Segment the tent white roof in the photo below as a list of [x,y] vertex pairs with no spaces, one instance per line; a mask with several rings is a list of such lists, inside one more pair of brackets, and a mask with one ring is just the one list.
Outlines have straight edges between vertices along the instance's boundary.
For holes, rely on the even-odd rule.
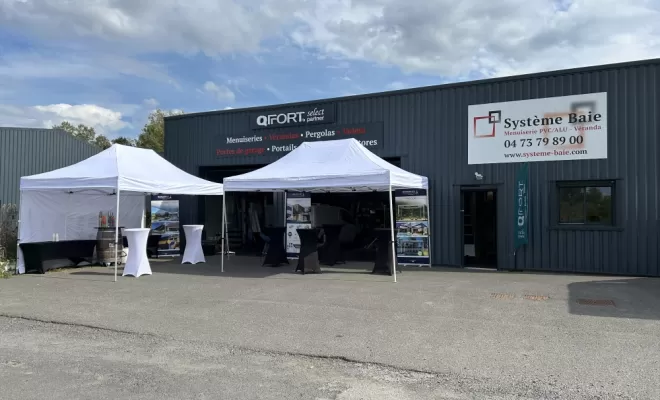
[[223,185],[202,179],[181,170],[160,156],[153,150],[115,144],[109,148],[95,155],[73,165],[44,173],[20,178],[20,191],[38,191],[53,190],[74,191],[95,190],[112,193],[118,189],[123,192],[202,195],[223,195]]
[[318,142],[305,142],[284,157],[266,166],[252,172],[227,178],[223,182],[225,191],[272,191],[295,190],[328,192],[345,191],[387,191],[391,189],[411,188],[428,189],[428,178],[408,172],[385,161],[374,154],[353,138]]

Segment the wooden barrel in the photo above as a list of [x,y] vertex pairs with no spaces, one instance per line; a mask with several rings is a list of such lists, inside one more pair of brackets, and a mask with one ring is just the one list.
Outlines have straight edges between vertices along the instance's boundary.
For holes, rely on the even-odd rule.
[[[97,262],[101,264],[115,263],[115,227],[98,227],[97,230],[96,248]],[[121,253],[123,250],[123,234],[121,226],[119,230],[118,244],[117,248],[119,259],[121,259]]]

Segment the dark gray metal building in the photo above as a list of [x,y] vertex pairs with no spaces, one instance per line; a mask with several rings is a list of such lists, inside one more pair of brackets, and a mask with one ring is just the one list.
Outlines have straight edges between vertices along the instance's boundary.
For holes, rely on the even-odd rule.
[[[280,158],[301,140],[296,135],[313,140],[334,139],[327,132],[343,132],[359,138],[371,151],[411,172],[427,176],[430,182],[431,246],[433,264],[450,266],[485,265],[493,268],[651,276],[660,276],[660,155],[660,59],[453,84],[268,107],[240,109],[168,117],[165,122],[165,158],[186,171],[213,180],[253,170]],[[514,255],[516,177],[521,161],[529,161],[529,242]],[[219,219],[218,205],[189,198],[182,201],[181,222],[205,223],[208,228]],[[557,96],[598,95],[603,109],[588,109],[596,103],[578,98],[553,99]],[[268,202],[277,210],[285,208],[278,196]],[[482,137],[499,137],[491,146],[477,140]],[[577,114],[594,119],[589,123],[575,122]],[[301,115],[313,117],[314,123],[301,123]],[[568,110],[556,110],[564,99]],[[479,236],[480,250],[475,251],[475,236]],[[560,134],[546,134],[557,127]],[[506,160],[501,158],[522,157],[526,159]],[[517,102],[539,98],[539,102]],[[547,152],[553,144],[563,145]],[[508,130],[495,134],[496,128]]]
[[0,203],[5,204],[9,203],[18,204],[20,196],[20,177],[46,172],[73,164],[100,152],[100,148],[75,138],[61,130],[47,129],[18,128],[0,127]]

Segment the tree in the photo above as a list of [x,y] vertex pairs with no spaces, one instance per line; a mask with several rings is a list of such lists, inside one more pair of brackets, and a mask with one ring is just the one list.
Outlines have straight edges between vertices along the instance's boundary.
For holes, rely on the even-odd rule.
[[117,138],[112,140],[112,143],[115,144],[119,144],[129,146],[135,146],[135,140],[124,137],[119,137]]
[[137,147],[148,148],[160,153],[164,152],[164,117],[182,114],[183,112],[178,110],[168,111],[158,109],[149,114],[148,121],[143,128],[136,142]]
[[74,126],[67,121],[63,121],[60,125],[53,126],[53,129],[61,129],[75,137],[88,142],[93,143],[96,137],[96,133],[93,127],[90,127],[83,124],[79,124],[78,126]]
[[110,147],[111,147],[112,143],[104,136],[102,135],[97,135],[92,143],[104,150]]
[[87,126],[83,124],[80,124],[76,126],[67,121],[63,121],[61,124],[53,126],[53,129],[60,129],[81,140],[85,141],[102,149],[108,149],[111,145],[110,141],[103,135],[97,135],[93,127]]

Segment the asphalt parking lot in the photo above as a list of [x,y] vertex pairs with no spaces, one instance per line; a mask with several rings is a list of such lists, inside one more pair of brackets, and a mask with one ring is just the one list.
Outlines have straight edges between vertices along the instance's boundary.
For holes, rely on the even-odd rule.
[[[112,280],[111,269],[100,267],[74,269],[0,280],[0,377],[12,380],[12,394],[17,398],[40,398],[54,382],[64,387],[59,398],[163,398],[163,393],[178,394],[180,398],[216,398],[213,393],[232,393],[225,398],[401,399],[424,398],[660,398],[660,320],[660,279],[514,273],[445,269],[407,269],[394,285],[389,277],[365,274],[368,265],[329,270],[320,275],[293,275],[290,268],[260,268],[257,259],[233,258],[221,274],[217,258],[209,258],[207,264],[194,266],[154,261],[152,276]],[[88,365],[89,373],[75,373],[77,365]],[[95,390],[83,394],[79,388],[86,382]],[[132,382],[133,393],[120,383],[123,379]],[[149,384],[136,378],[141,370]],[[25,378],[30,371],[43,379]]]

